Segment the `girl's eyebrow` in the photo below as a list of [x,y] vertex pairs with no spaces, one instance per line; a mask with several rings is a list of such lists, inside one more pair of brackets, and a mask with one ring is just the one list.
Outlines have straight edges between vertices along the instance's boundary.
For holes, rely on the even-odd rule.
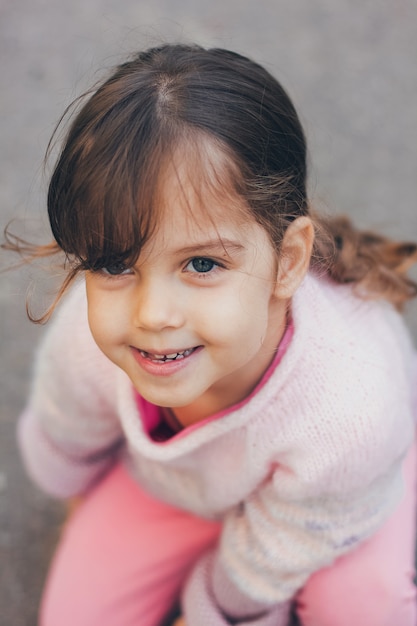
[[234,252],[236,253],[244,251],[244,246],[240,243],[236,241],[227,239],[216,239],[214,240],[209,240],[196,243],[190,246],[184,247],[178,250],[179,253],[186,254],[201,253],[202,249],[205,252],[212,252],[212,253],[221,251],[229,254]]

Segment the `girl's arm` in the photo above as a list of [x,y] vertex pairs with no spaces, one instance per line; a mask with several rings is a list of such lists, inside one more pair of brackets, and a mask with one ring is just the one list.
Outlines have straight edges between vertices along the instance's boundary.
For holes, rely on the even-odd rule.
[[184,615],[183,619],[186,626],[226,626],[244,624],[251,624],[251,626],[288,626],[291,607],[291,600],[280,602],[262,602],[254,599],[246,592],[238,588],[226,574],[220,562],[219,555],[213,552],[203,556],[195,568],[184,589],[182,601]]
[[31,477],[40,487],[53,496],[65,498],[82,493],[104,474],[118,457],[123,446],[123,434],[114,409],[116,371],[114,366],[102,354],[93,341],[88,325],[84,285],[79,285],[70,293],[52,322],[41,345],[36,360],[32,390],[27,407],[20,418],[18,426],[18,438],[25,465]]
[[274,479],[280,481],[277,475],[243,504],[229,512],[225,520],[219,548],[215,553],[203,557],[194,570],[185,588],[183,599],[183,607],[186,623],[196,626],[222,626],[247,623],[248,619],[253,626],[287,626],[291,600],[313,573],[330,564],[338,557],[356,547],[374,533],[385,521],[397,504],[402,492],[401,460],[397,461],[385,474],[371,483],[348,493],[323,493],[310,499],[286,501],[275,492]]

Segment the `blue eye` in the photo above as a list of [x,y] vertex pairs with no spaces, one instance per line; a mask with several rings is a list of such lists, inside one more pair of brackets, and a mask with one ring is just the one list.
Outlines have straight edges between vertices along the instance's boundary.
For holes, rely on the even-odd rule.
[[211,259],[202,257],[195,257],[188,263],[187,268],[189,271],[193,271],[199,273],[207,273],[214,269],[214,268],[218,266],[216,262]]

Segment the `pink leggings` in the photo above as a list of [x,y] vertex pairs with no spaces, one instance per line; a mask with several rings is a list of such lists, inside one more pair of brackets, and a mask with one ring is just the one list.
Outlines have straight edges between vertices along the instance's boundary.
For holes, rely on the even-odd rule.
[[[118,465],[93,490],[67,524],[52,564],[42,602],[40,626],[159,626],[177,599],[183,582],[199,555],[216,542],[220,528],[218,524],[203,520],[155,500],[142,490],[129,476],[122,465]],[[303,626],[417,626],[416,594],[413,582],[416,493],[416,452],[413,448],[403,466],[407,485],[405,496],[396,511],[375,536],[352,553],[337,560],[333,565],[314,574],[295,599],[297,613]]]

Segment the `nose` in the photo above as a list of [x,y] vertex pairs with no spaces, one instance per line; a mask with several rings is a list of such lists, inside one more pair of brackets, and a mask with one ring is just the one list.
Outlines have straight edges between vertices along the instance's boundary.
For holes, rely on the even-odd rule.
[[169,281],[147,280],[139,285],[136,289],[133,317],[133,322],[136,327],[146,330],[158,331],[168,328],[178,328],[182,326],[185,320],[184,309],[182,305],[182,301],[173,284]]

